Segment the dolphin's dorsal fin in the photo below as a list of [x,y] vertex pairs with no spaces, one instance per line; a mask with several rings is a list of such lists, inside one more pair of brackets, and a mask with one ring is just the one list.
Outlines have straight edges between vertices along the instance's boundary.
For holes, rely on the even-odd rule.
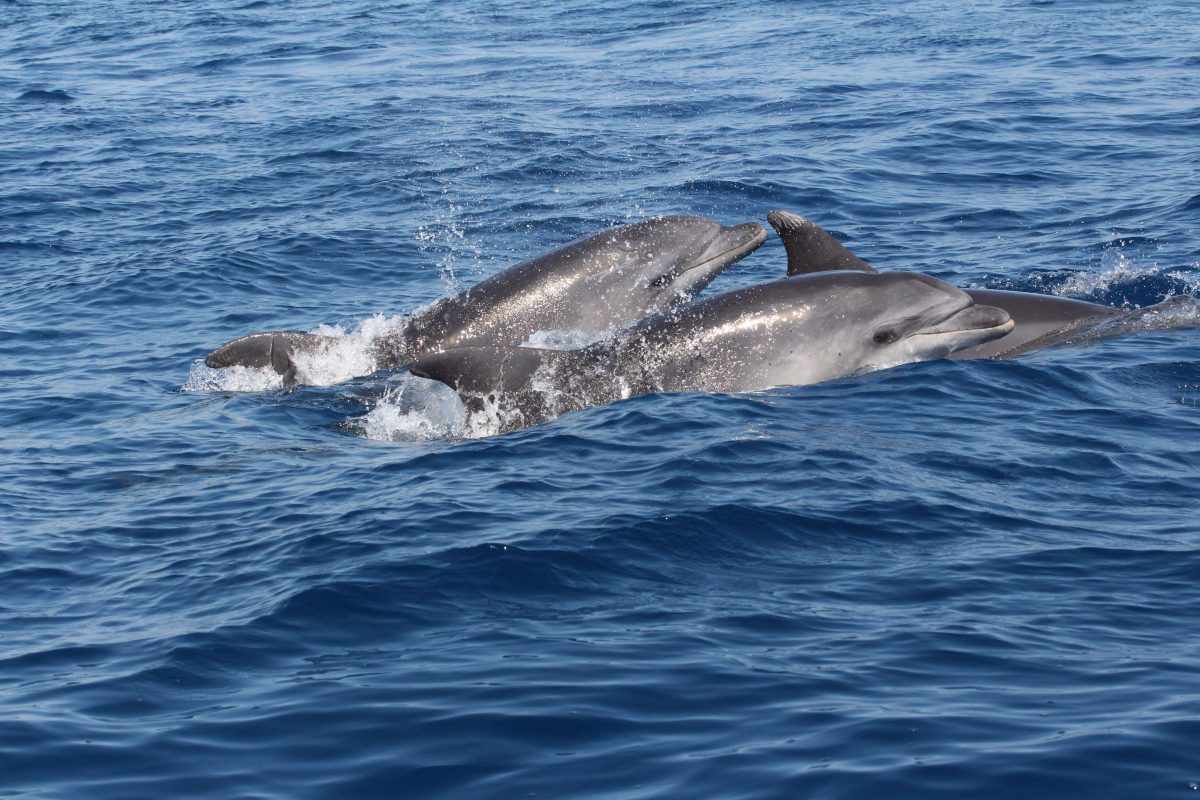
[[826,271],[849,270],[875,273],[875,269],[847,249],[830,234],[808,219],[795,213],[781,210],[775,210],[768,213],[768,220],[783,241],[788,259],[788,275],[793,276]]

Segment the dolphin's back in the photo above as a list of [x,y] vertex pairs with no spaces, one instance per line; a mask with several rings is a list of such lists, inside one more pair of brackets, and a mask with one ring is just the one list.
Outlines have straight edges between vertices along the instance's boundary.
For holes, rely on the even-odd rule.
[[959,351],[949,356],[954,359],[999,358],[1010,357],[1067,340],[1081,328],[1122,313],[1119,309],[1064,297],[1023,292],[989,289],[965,289],[978,304],[1000,307],[1007,311],[1015,323],[1015,331],[999,339]]

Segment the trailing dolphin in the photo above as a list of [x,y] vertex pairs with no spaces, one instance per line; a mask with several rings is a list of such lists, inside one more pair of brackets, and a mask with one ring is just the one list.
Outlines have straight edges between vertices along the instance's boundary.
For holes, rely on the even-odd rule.
[[965,293],[941,281],[921,274],[839,271],[783,279],[729,292],[645,319],[608,340],[572,352],[513,347],[476,347],[452,349],[418,358],[411,366],[412,375],[439,380],[457,391],[471,412],[496,413],[502,432],[518,429],[564,413],[650,392],[675,391],[738,392],[760,390],[774,386],[810,384],[871,370],[939,357],[1001,337],[1014,327],[1008,314],[999,308],[978,305]]
[[[1153,306],[1140,309],[1121,309],[1073,299],[1027,292],[969,288],[963,290],[979,303],[1002,308],[1012,317],[1016,328],[1007,336],[957,351],[949,358],[1006,358],[1057,344],[1081,343],[1142,330],[1152,321],[1156,328],[1193,327],[1198,324],[1196,300],[1189,297],[1173,297]],[[878,272],[810,220],[791,212],[776,210],[768,213],[768,220],[783,241],[787,255],[789,277],[833,270],[853,270],[872,274]]]
[[[730,265],[752,252],[764,242],[768,232],[758,223],[750,222],[729,227],[702,217],[680,215],[653,218],[604,230],[510,268],[457,295],[439,301],[409,317],[400,329],[379,339],[374,345],[374,370],[400,367],[419,355],[448,348],[483,343],[519,344],[537,331],[561,329],[603,331],[626,324],[691,298]],[[329,337],[297,332],[264,332],[241,337],[209,353],[204,363],[213,369],[234,366],[273,368],[288,384],[297,380],[296,356],[319,354],[338,340]]]

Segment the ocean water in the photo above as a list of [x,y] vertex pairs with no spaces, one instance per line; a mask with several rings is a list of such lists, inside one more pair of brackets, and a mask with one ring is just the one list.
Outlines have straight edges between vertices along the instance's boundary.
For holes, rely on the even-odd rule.
[[[1200,789],[1200,331],[1151,332],[999,362],[928,362],[814,386],[740,395],[650,394],[504,436],[456,430],[452,399],[400,373],[351,378],[358,346],[403,314],[585,233],[658,214],[694,213],[736,224],[780,207],[809,215],[878,267],[927,272],[955,283],[1053,293],[1130,307],[1200,290],[1200,11],[1193,2],[1018,1],[589,3],[60,2],[0,2],[0,796],[48,798],[687,798],[1185,798]],[[310,385],[284,389],[254,374],[213,376],[198,365],[206,352],[244,332],[274,329],[342,331],[348,350]],[[784,250],[774,238],[706,290],[714,293],[782,275]],[[571,332],[545,332],[542,341],[570,346]]]

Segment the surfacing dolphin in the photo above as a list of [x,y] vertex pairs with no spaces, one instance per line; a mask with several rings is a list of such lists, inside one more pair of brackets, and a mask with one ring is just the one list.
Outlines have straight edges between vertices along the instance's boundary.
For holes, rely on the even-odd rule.
[[477,347],[453,349],[421,357],[411,365],[411,374],[440,381],[457,391],[471,413],[495,413],[502,433],[519,429],[565,413],[644,393],[684,391],[731,392],[755,391],[781,385],[802,385],[916,361],[933,359],[1004,336],[1014,325],[1002,309],[976,304],[968,294],[930,276],[911,273],[873,273],[842,271],[782,279],[729,292],[645,319],[612,338],[573,352],[514,347]]
[[[1003,308],[1011,317],[1016,327],[1009,335],[951,353],[953,359],[1007,358],[1053,345],[1087,342],[1141,330],[1148,319],[1160,317],[1160,327],[1194,327],[1198,321],[1193,314],[1172,312],[1196,311],[1195,299],[1187,297],[1175,297],[1143,309],[1121,309],[1073,299],[1027,292],[969,288],[963,290],[978,303]],[[850,251],[830,234],[808,219],[792,212],[775,210],[768,213],[768,220],[783,241],[788,258],[788,276],[794,276],[836,270],[852,270],[877,274],[876,269]]]
[[[680,215],[653,218],[604,230],[512,267],[455,296],[437,302],[409,317],[400,329],[374,342],[374,370],[398,368],[420,355],[453,347],[481,344],[519,344],[538,331],[567,329],[598,332],[621,326],[690,299],[729,266],[755,250],[765,241],[768,232],[755,221],[728,227],[703,217]],[[275,369],[288,384],[297,380],[297,355],[317,355],[338,341],[330,337],[298,332],[264,332],[241,337],[208,354],[204,363],[211,368],[238,366]]]

